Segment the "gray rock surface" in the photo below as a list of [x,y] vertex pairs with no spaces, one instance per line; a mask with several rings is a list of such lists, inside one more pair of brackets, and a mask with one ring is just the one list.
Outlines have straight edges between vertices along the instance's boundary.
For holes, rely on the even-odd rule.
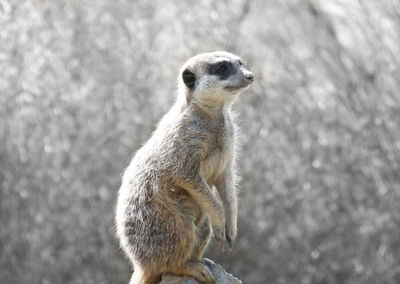
[[[215,280],[215,284],[242,284],[242,281],[239,280],[232,275],[225,271],[224,268],[220,265],[209,260],[208,259],[207,264],[214,276]],[[162,277],[161,283],[160,281],[159,284],[199,284],[199,282],[194,279],[194,278],[186,276],[177,276],[169,274],[165,274]]]

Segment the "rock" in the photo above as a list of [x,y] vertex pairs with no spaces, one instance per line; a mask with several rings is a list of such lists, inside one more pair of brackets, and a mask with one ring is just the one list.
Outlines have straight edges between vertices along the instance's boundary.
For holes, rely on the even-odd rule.
[[[242,281],[239,280],[232,275],[225,271],[221,265],[217,264],[210,260],[206,258],[206,263],[212,272],[215,279],[215,284],[242,284]],[[177,276],[169,274],[164,274],[160,283],[158,284],[201,284],[192,277],[184,276]]]

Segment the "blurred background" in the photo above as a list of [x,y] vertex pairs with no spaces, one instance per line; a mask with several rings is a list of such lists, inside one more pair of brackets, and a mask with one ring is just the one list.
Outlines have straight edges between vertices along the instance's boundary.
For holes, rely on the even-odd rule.
[[10,284],[95,283],[127,283],[132,271],[115,238],[113,221],[117,192],[122,174],[132,155],[148,138],[157,122],[173,103],[178,69],[185,60],[202,51],[226,50],[240,54],[257,80],[237,101],[235,107],[240,114],[243,147],[239,165],[242,174],[238,239],[232,252],[223,254],[214,245],[207,254],[246,283],[400,283],[400,3],[396,1],[317,0],[147,1],[143,0],[63,1],[41,1],[0,0],[0,283]]

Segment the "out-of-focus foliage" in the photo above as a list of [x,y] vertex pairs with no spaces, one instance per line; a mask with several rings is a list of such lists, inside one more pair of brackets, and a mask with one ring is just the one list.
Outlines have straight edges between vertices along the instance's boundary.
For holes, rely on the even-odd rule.
[[238,99],[236,107],[241,113],[243,152],[239,165],[243,176],[240,207],[239,236],[233,251],[229,255],[212,251],[211,256],[221,262],[226,269],[247,283],[400,283],[400,25],[400,6],[398,1],[315,0],[231,1],[127,1],[40,1],[0,0],[0,283],[126,283],[131,269],[115,241],[113,223],[114,209],[121,173],[135,150],[148,138],[157,121],[173,102],[177,70],[186,59],[199,52],[226,49],[242,55],[256,76],[256,83]]

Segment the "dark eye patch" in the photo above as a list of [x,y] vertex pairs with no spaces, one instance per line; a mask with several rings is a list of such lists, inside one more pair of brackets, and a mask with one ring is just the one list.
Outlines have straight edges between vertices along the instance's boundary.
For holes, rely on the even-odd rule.
[[208,69],[209,74],[212,75],[217,75],[221,81],[222,80],[227,79],[229,76],[235,74],[237,71],[232,62],[228,61],[219,61],[221,62],[213,63],[209,64]]

